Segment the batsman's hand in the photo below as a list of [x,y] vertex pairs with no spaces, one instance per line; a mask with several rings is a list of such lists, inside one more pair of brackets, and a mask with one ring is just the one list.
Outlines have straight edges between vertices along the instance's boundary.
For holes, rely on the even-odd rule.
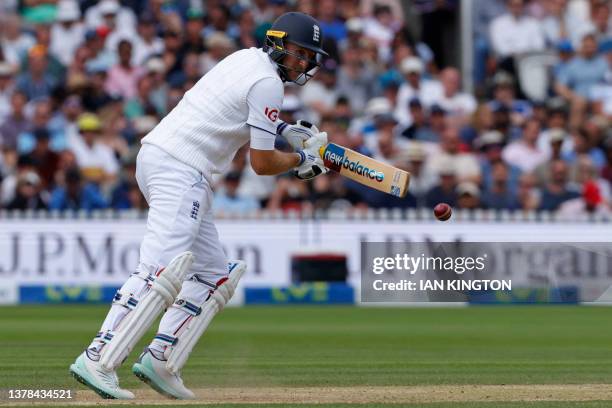
[[304,142],[304,150],[298,150],[298,152],[302,158],[301,163],[294,170],[294,175],[303,180],[309,180],[328,172],[328,170],[324,165],[319,153],[320,148],[328,143],[327,132],[320,132],[310,138]]
[[295,151],[301,150],[305,148],[305,142],[320,132],[318,128],[309,122],[302,120],[298,120],[296,124],[290,124],[283,122],[278,125],[277,130],[277,134],[281,136],[292,146]]

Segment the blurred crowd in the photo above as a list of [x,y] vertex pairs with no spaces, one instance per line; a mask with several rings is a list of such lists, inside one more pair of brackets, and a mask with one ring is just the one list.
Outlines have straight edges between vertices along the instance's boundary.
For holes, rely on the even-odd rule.
[[[238,152],[228,172],[218,178],[213,205],[218,212],[242,213],[265,209],[431,208],[441,201],[462,209],[550,210],[571,216],[590,213],[610,214],[612,178],[612,3],[606,0],[473,0],[471,31],[473,62],[469,93],[462,83],[460,47],[460,0],[216,0],[1,0],[0,9],[0,209],[146,209],[146,204],[135,181],[135,162],[141,139],[179,102],[183,94],[219,61],[237,49],[261,46],[273,19],[292,9],[311,14],[320,21],[328,54],[317,75],[303,87],[287,85],[281,119],[290,122],[306,118],[328,133],[330,140],[411,172],[410,193],[404,200],[372,190],[330,172],[306,184],[289,174],[276,177],[258,176],[250,169],[247,146]],[[542,57],[546,70],[528,71],[521,62],[526,55]],[[545,93],[535,98],[533,90],[540,87]],[[288,149],[279,137],[277,148]]]

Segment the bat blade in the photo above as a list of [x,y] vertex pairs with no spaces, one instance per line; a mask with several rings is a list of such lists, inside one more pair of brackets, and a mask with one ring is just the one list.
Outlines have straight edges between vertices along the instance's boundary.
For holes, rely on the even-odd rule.
[[330,143],[319,150],[320,155],[323,160],[326,167],[337,172],[343,176],[367,186],[386,193],[402,198],[407,194],[410,177],[410,173],[392,166],[373,159],[355,151],[333,143]]

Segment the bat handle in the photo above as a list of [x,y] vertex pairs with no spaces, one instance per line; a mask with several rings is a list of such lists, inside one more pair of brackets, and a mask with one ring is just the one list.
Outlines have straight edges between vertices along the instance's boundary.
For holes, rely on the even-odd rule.
[[319,150],[319,154],[322,159],[324,158],[324,153],[326,149],[329,144],[327,144],[325,145],[320,147]]

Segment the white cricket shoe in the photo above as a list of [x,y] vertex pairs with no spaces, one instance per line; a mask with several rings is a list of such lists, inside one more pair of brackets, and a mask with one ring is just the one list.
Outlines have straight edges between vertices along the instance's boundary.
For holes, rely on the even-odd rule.
[[166,367],[166,360],[162,360],[155,356],[153,352],[147,347],[132,368],[133,373],[140,379],[161,394],[174,399],[194,399],[195,395],[192,391],[185,387],[179,374],[172,374]]
[[108,399],[133,399],[135,395],[131,392],[120,388],[118,378],[115,371],[108,371],[102,368],[101,364],[93,359],[94,355],[89,355],[86,349],[70,367],[70,372],[76,380],[83,384],[91,389],[103,398]]

